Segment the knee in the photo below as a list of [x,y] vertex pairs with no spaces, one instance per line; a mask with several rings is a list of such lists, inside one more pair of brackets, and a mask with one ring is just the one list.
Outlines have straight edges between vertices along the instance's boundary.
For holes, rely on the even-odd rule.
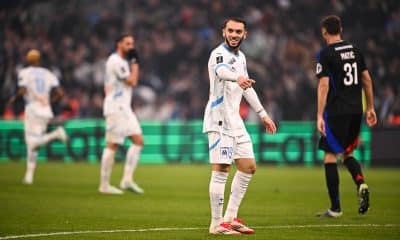
[[252,166],[249,170],[250,175],[251,174],[255,174],[256,170],[256,165]]
[[332,153],[326,153],[324,157],[324,163],[327,164],[332,163],[336,163],[337,161],[337,155]]
[[140,147],[143,147],[144,145],[144,139],[142,135],[135,135],[137,136],[133,136],[132,139],[132,143]]
[[141,139],[134,143],[137,145],[141,147],[144,147],[144,141],[142,137]]
[[256,165],[254,164],[255,165],[250,165],[243,169],[238,169],[241,171],[248,174],[255,174],[256,170]]

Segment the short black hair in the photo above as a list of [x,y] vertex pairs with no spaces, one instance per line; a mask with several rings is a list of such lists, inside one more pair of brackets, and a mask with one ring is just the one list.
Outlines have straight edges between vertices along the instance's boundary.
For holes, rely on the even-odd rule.
[[133,35],[129,33],[126,33],[119,35],[115,41],[115,46],[117,46],[119,42],[120,42],[126,38],[127,37],[133,37]]
[[246,29],[247,25],[246,21],[244,19],[237,17],[231,17],[229,18],[228,18],[225,20],[222,28],[224,29],[229,21],[232,21],[242,23],[244,25],[244,29]]
[[327,16],[322,19],[320,24],[321,26],[321,28],[325,28],[328,33],[332,35],[336,35],[341,33],[342,27],[341,20],[339,16],[335,15],[329,15],[331,16]]

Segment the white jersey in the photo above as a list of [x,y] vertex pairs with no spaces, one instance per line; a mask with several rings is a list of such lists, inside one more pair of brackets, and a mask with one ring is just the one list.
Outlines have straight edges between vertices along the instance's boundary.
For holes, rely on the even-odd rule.
[[208,68],[210,81],[210,97],[205,111],[203,127],[203,133],[215,131],[223,133],[230,136],[239,136],[247,133],[245,127],[244,123],[239,113],[240,104],[243,94],[243,90],[237,82],[229,81],[225,81],[219,78],[217,72],[218,68],[226,68],[240,76],[248,77],[245,55],[239,50],[236,54],[231,50],[225,44],[221,44],[211,52],[208,64]]
[[106,70],[105,87],[107,90],[107,94],[104,101],[103,110],[104,116],[106,116],[115,113],[115,110],[121,106],[125,108],[130,108],[132,93],[132,87],[125,83],[125,81],[130,75],[130,70],[129,66],[128,61],[116,53],[112,53],[108,58],[106,64]]
[[[25,98],[26,103],[25,108],[26,114],[32,114],[35,116],[45,118],[52,118],[53,115],[50,104],[50,92],[52,88],[59,86],[59,81],[55,75],[46,68],[30,66],[22,69],[18,75],[18,87],[25,87],[27,91]],[[43,99],[46,103],[40,102],[39,99]]]

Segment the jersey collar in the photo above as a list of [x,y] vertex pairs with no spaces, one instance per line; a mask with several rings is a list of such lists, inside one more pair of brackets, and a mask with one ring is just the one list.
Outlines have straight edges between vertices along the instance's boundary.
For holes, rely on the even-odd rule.
[[224,42],[223,41],[222,45],[227,51],[231,53],[237,57],[239,56],[239,50],[236,54],[232,49],[231,51],[230,47]]

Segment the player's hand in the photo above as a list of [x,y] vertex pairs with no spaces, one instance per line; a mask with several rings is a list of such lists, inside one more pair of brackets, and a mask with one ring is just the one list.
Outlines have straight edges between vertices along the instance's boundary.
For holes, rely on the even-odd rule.
[[321,117],[317,117],[317,128],[320,133],[322,136],[326,137],[325,122],[323,118]]
[[275,134],[277,129],[275,124],[272,119],[268,116],[263,118],[262,117],[262,122],[266,130],[266,132],[270,133],[271,134]]
[[368,109],[370,110],[366,110],[366,119],[367,125],[370,127],[374,127],[372,126],[376,125],[377,121],[377,117],[374,109]]
[[237,80],[238,83],[241,88],[245,90],[246,89],[252,87],[252,84],[256,83],[255,82],[255,80],[247,78],[243,76],[240,76]]
[[139,64],[139,57],[136,49],[134,48],[132,49],[130,49],[127,53],[127,59],[130,64]]

